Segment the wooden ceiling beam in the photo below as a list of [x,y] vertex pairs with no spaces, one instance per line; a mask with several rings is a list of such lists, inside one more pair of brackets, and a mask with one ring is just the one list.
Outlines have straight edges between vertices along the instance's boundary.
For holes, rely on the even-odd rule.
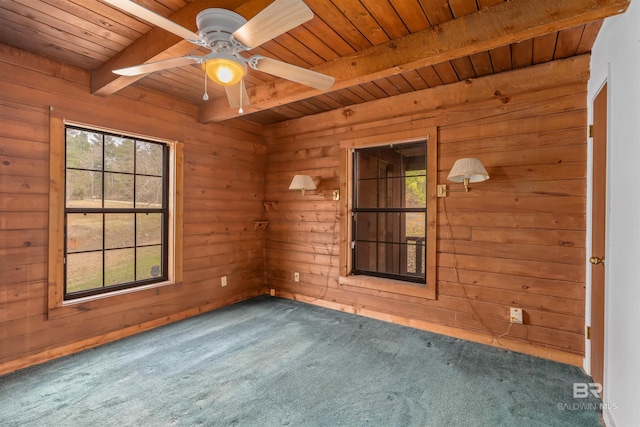
[[[110,95],[134,83],[145,76],[144,75],[131,77],[115,75],[112,70],[145,63],[158,61],[186,55],[197,49],[195,45],[163,29],[155,27],[145,34],[108,61],[91,72],[91,93],[95,95],[104,96]],[[167,18],[192,31],[197,32],[196,17],[199,12],[207,8],[221,8],[233,10],[248,19],[254,16],[274,0],[252,0],[248,2],[244,0],[195,0]]]
[[[331,89],[333,91],[398,74],[405,71],[432,65],[565,29],[624,12],[629,4],[629,0],[540,0],[533,2],[529,0],[512,0],[441,24],[435,27],[394,40],[318,66],[311,69],[336,77],[336,82]],[[246,114],[320,95],[320,91],[281,79],[250,88],[251,105],[244,108]],[[219,98],[199,106],[198,120],[203,123],[226,120],[240,115],[237,109],[230,108],[225,98]]]

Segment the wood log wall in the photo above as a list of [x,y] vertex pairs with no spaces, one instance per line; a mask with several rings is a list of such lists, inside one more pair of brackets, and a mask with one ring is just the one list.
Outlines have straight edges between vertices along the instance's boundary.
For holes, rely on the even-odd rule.
[[[277,209],[268,212],[271,225],[266,238],[267,285],[280,296],[405,324],[533,354],[581,366],[584,352],[586,140],[586,99],[589,59],[587,55],[379,101],[270,126],[264,131],[267,144],[266,200],[278,201]],[[470,193],[450,193],[447,198],[430,200],[438,204],[437,225],[437,300],[395,292],[393,283],[382,290],[339,278],[340,252],[349,250],[340,246],[340,214],[344,215],[348,201],[333,202],[329,191],[307,192],[306,196],[286,190],[293,174],[309,174],[319,182],[338,182],[345,170],[341,162],[341,140],[401,141],[434,127],[438,129],[438,183],[446,183],[446,175],[457,157],[480,157],[492,178],[486,182],[472,185]],[[509,307],[524,308],[524,325],[509,324]],[[300,282],[293,281],[295,271],[300,272]]]
[[[104,98],[89,95],[89,73],[0,44],[0,373],[99,344],[256,295],[264,290],[264,232],[254,230],[253,221],[263,217],[265,146],[260,136],[261,128],[248,126],[198,125],[196,107],[178,100],[130,87],[120,94]],[[183,284],[130,293],[111,303],[108,298],[95,310],[77,310],[71,315],[47,318],[47,274],[49,165],[49,122],[50,106],[66,115],[67,119],[160,138],[184,142],[184,207]],[[220,278],[226,274],[229,286],[222,288]]]
[[[586,86],[589,58],[584,56],[428,90],[262,128],[235,121],[226,125],[201,125],[196,122],[196,106],[132,87],[106,99],[89,95],[89,73],[0,44],[0,374],[212,309],[274,289],[279,295],[578,364],[584,352],[584,302],[586,146]],[[184,281],[178,286],[128,294],[116,303],[59,317],[47,317],[49,106],[65,111],[71,120],[184,142]],[[443,182],[452,163],[459,157],[473,155],[483,159],[492,180],[474,186],[471,192],[438,200],[437,300],[372,288],[339,279],[341,202],[332,202],[331,193],[341,179],[341,141],[417,134],[435,126],[438,130],[438,182]],[[303,172],[318,178],[319,191],[302,195],[287,190],[292,175]],[[523,307],[526,324],[508,327],[508,308]],[[272,222],[267,231],[254,230],[253,221],[265,217]],[[266,213],[262,201],[276,201]],[[228,276],[228,287],[219,286],[222,275]],[[293,280],[293,271],[300,271],[300,283]]]

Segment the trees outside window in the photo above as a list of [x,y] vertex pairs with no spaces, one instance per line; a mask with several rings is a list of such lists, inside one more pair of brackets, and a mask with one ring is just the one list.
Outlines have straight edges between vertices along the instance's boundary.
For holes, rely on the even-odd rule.
[[167,280],[168,260],[168,231],[169,147],[162,143],[71,126],[65,126],[65,181],[64,223],[65,235],[64,299],[73,299]]

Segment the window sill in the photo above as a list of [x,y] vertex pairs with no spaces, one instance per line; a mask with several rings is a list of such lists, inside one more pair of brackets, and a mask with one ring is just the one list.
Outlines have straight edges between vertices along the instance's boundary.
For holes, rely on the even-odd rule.
[[421,284],[391,279],[362,275],[353,275],[349,276],[339,276],[339,286],[347,286],[371,289],[378,291],[404,295],[421,298],[436,299],[435,288],[429,287],[425,284]]
[[176,291],[180,289],[182,284],[171,281],[166,281],[138,287],[130,288],[71,300],[63,301],[61,305],[56,307],[50,307],[48,311],[48,319],[62,317],[78,313],[110,307],[135,300],[144,301],[154,296]]

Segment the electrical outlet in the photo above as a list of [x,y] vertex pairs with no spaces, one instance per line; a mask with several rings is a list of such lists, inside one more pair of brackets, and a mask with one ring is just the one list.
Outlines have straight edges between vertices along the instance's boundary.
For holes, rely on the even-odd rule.
[[514,307],[510,308],[510,322],[512,323],[523,324],[523,313],[521,308],[512,308]]
[[276,296],[276,290],[273,288],[271,288],[269,293],[271,294],[269,295],[273,297]]
[[294,280],[295,282],[299,282],[300,281],[300,277],[299,272],[294,272]]
[[222,276],[221,281],[221,286],[223,287],[227,286],[227,278],[226,276]]

